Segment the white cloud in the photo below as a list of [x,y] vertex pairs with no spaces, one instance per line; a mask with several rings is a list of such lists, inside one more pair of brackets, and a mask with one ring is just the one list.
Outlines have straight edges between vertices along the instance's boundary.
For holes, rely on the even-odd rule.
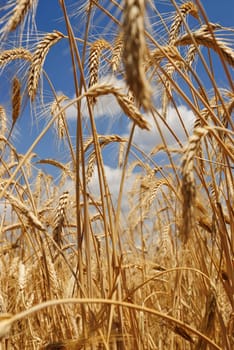
[[[114,205],[116,205],[118,200],[119,196],[120,183],[122,174],[122,169],[120,168],[113,168],[109,166],[105,165],[104,164],[104,168],[106,180],[108,184],[112,200]],[[124,179],[124,187],[123,194],[121,210],[124,212],[128,211],[128,203],[127,196],[132,187],[133,181],[134,183],[135,176],[136,175],[132,174]],[[100,196],[99,184],[98,177],[97,168],[95,168],[93,176],[89,184],[89,189],[93,196],[99,198]]]
[[67,108],[65,112],[67,120],[72,120],[76,119],[77,115],[77,109],[75,105],[75,104]]
[[[150,152],[156,145],[162,144],[162,140],[159,132],[155,125],[154,119],[150,116],[146,115],[145,118],[152,126],[151,131],[146,131],[136,127],[134,138],[134,143],[136,144],[146,152]],[[175,109],[169,106],[166,122],[173,131],[181,143],[185,142],[187,138],[181,123],[178,115]],[[178,109],[181,118],[188,132],[191,133],[193,127],[193,123],[195,118],[193,112],[183,105],[182,105],[178,107]],[[177,143],[174,137],[171,132],[163,122],[156,116],[159,126],[166,142],[168,146],[172,146]]]

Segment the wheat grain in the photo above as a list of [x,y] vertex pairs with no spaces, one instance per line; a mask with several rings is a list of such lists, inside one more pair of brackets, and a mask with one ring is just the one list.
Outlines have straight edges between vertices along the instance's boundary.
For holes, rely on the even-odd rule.
[[162,255],[165,256],[172,256],[173,250],[172,244],[170,236],[171,227],[170,225],[166,225],[163,229],[161,235],[161,243]]
[[28,84],[28,93],[32,101],[34,100],[36,93],[42,68],[47,54],[50,48],[62,39],[64,36],[61,32],[57,31],[52,32],[54,33],[48,33],[37,46],[32,58],[32,61],[31,66],[29,71]]
[[105,95],[112,94],[114,95],[120,93],[120,89],[115,88],[113,85],[107,84],[96,84],[88,89],[88,90],[84,95],[84,96],[88,96],[96,98],[96,97]]
[[123,60],[125,68],[126,80],[130,90],[133,92],[138,104],[147,110],[151,107],[151,95],[152,93],[150,85],[146,77],[144,66],[145,61],[148,54],[144,31],[145,0],[126,0],[124,8],[123,35],[124,42],[123,49]]

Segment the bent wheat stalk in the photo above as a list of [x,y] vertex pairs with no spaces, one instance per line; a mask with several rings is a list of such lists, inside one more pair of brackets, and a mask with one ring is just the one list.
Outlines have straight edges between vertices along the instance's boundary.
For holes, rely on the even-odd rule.
[[214,349],[221,350],[221,348],[212,340],[205,335],[200,332],[196,329],[185,323],[169,315],[150,308],[132,303],[121,301],[98,298],[65,298],[63,299],[56,299],[43,302],[34,306],[15,315],[8,314],[6,319],[0,320],[0,339],[6,335],[10,330],[14,322],[21,320],[37,312],[46,308],[62,304],[96,304],[113,305],[120,306],[126,308],[130,310],[134,310],[150,314],[169,322],[169,323],[182,328],[184,330],[188,331],[197,336],[203,339],[206,343],[211,345]]

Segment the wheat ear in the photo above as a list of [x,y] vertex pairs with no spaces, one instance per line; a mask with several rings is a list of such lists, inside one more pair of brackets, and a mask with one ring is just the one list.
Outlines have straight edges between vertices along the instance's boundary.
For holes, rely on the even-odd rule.
[[18,0],[16,5],[13,11],[13,13],[8,22],[6,26],[6,30],[8,31],[12,31],[16,29],[19,25],[21,23],[22,23],[26,15],[32,6],[35,0]]
[[[89,63],[89,87],[91,87],[96,84],[98,83],[98,76],[99,70],[100,58],[102,50],[110,47],[109,43],[106,40],[100,39],[92,43],[92,44],[90,48]],[[96,102],[95,98],[94,98],[91,100],[93,104],[94,103]]]
[[[193,2],[189,1],[181,5],[179,9],[179,12],[175,17],[170,29],[169,35],[168,46],[174,46],[174,44],[177,38],[184,18],[189,14],[198,19],[198,10],[196,6]],[[168,102],[171,98],[171,83],[167,76],[163,79],[164,83],[164,90],[162,98],[162,114],[164,118],[166,118],[168,103]],[[172,77],[175,70],[175,66],[170,63],[168,63],[166,70],[167,75],[171,76]]]
[[122,33],[118,35],[115,41],[114,46],[112,52],[111,64],[113,72],[116,72],[120,64],[121,59],[122,55],[123,47],[123,37]]
[[[63,112],[61,112],[58,116],[55,123],[56,123],[56,131],[57,135],[60,140],[64,138],[65,134],[65,124],[66,122],[65,117],[65,113]],[[64,95],[60,95],[54,100],[51,106],[51,115],[54,116],[59,113],[59,112],[61,109],[61,103],[68,99],[68,97]]]
[[138,104],[148,110],[151,105],[151,95],[152,93],[150,85],[146,77],[144,66],[145,61],[148,54],[144,31],[145,0],[125,0],[123,30],[124,39],[123,52],[123,59],[125,67],[126,80],[130,89],[133,93]]
[[55,226],[53,232],[53,238],[56,243],[60,246],[61,244],[61,236],[62,228],[64,223],[65,215],[65,211],[68,201],[68,191],[66,191],[60,196],[59,201],[59,203],[56,212],[54,226]]
[[32,101],[33,100],[34,100],[36,93],[41,72],[46,56],[50,48],[63,38],[64,38],[64,36],[61,32],[57,31],[52,32],[54,33],[48,33],[43,39],[37,46],[32,58],[32,61],[29,73],[28,84],[28,93]]
[[185,60],[187,64],[187,66],[185,66],[186,71],[188,68],[186,67],[191,67],[195,59],[195,57],[198,51],[197,47],[194,45],[190,45],[190,46],[187,52]]
[[164,67],[166,75],[161,77],[162,83],[163,81],[164,91],[162,97],[162,115],[166,118],[167,109],[168,105],[168,102],[171,97],[171,82],[168,76],[171,78],[176,68],[175,69],[175,65],[177,67],[184,66],[183,58],[181,56],[178,50],[175,46],[172,45],[168,46],[169,45],[162,47],[158,48],[152,52],[151,51],[150,57],[147,63],[147,68],[153,64],[157,66],[160,64],[161,60],[165,59],[165,58],[173,60],[174,64],[170,62],[168,62],[165,68]]
[[214,50],[217,54],[221,54],[226,61],[233,67],[234,67],[234,50],[225,44],[225,42],[214,37],[210,30],[210,26],[214,29],[218,26],[216,25],[209,24],[211,25],[209,26],[205,25],[204,25],[198,30],[190,34],[186,34],[181,37],[180,37],[175,41],[175,45],[178,46],[190,45],[193,44],[192,36],[197,43],[197,44],[205,46]]
[[196,196],[195,180],[193,171],[194,165],[194,157],[202,138],[207,134],[208,130],[204,128],[199,127],[194,129],[194,134],[190,138],[183,157],[182,160],[182,185],[181,189],[183,206],[182,213],[182,239],[185,244],[188,240],[189,234],[193,227],[193,212]]
[[[7,130],[7,118],[5,110],[3,106],[1,104],[0,107],[0,135],[2,136],[6,134]],[[1,144],[2,142],[2,141],[0,142]]]
[[[109,144],[115,142],[123,143],[123,144],[128,141],[127,140],[120,137],[121,136],[115,135],[99,135],[98,138],[100,146],[101,149],[108,145]],[[86,173],[87,182],[89,182],[91,179],[94,171],[94,167],[96,162],[96,153],[94,149],[90,154],[88,158],[88,161]],[[93,143],[93,138],[91,138],[87,140],[84,146],[84,149],[86,152]]]
[[20,113],[21,103],[21,96],[20,92],[21,86],[19,79],[16,77],[14,77],[12,84],[12,121],[13,125],[15,124],[18,118]]
[[133,104],[132,100],[125,95],[121,93],[119,89],[117,89],[110,85],[96,85],[91,88],[85,93],[86,96],[95,97],[103,95],[112,94],[114,95],[119,105],[125,114],[132,120],[142,129],[150,130],[149,124],[147,122],[143,117],[141,113],[137,107]]
[[173,46],[178,36],[180,28],[183,22],[183,19],[189,14],[196,18],[197,19],[199,18],[197,6],[191,1],[188,1],[180,6],[179,9],[179,13],[177,14],[176,15],[172,24],[170,28],[168,44]]
[[7,193],[6,196],[10,203],[14,208],[18,209],[20,213],[24,215],[29,221],[29,223],[36,227],[37,229],[41,231],[45,231],[45,229],[42,223],[41,222],[29,208],[17,198],[12,195],[9,193]]
[[0,53],[0,66],[3,66],[13,60],[20,59],[24,59],[30,61],[31,61],[32,57],[32,54],[27,50],[23,48],[13,48],[15,49],[7,50],[6,50]]
[[183,62],[183,58],[181,57],[180,53],[176,47],[171,45],[172,46],[167,46],[162,46],[154,50],[150,53],[149,58],[146,64],[147,70],[151,65],[155,65],[158,66],[163,59],[168,58],[169,58],[174,61]]

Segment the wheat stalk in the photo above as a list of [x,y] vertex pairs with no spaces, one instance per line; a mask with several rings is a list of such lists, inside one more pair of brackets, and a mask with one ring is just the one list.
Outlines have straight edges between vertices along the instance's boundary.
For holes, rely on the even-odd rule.
[[33,100],[34,100],[36,93],[42,68],[47,54],[50,48],[63,38],[64,38],[64,36],[61,32],[57,31],[52,32],[54,33],[48,33],[37,46],[32,58],[32,61],[31,66],[29,71],[28,84],[28,93],[32,101]]
[[123,28],[123,37],[124,41],[123,50],[123,59],[125,68],[126,80],[130,90],[133,92],[138,104],[148,110],[151,105],[151,95],[152,93],[150,85],[146,77],[144,66],[146,58],[148,54],[144,31],[145,0],[125,0]]

